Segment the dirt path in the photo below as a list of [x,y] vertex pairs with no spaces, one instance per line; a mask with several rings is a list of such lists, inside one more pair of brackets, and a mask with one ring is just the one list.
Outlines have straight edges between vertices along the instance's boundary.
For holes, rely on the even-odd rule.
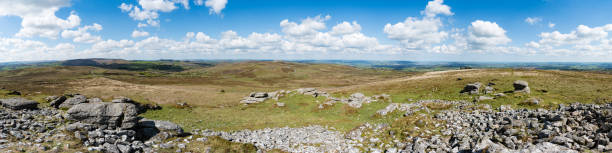
[[423,74],[412,76],[410,76],[399,78],[388,80],[372,82],[361,84],[348,86],[332,88],[323,89],[324,91],[333,92],[347,91],[369,86],[376,85],[380,85],[389,84],[408,81],[413,80],[418,80],[432,78],[436,77],[440,77],[446,74],[457,72],[476,71],[480,70],[478,69],[465,69],[461,70],[453,70],[439,71],[427,72]]

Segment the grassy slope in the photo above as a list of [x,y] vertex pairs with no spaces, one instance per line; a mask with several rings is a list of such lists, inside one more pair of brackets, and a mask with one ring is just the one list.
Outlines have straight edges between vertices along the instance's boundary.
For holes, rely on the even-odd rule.
[[273,91],[281,89],[292,89],[306,87],[335,87],[359,84],[365,82],[377,81],[400,77],[412,74],[396,71],[363,69],[347,66],[323,64],[305,64],[281,62],[243,62],[241,63],[223,63],[213,67],[196,69],[154,77],[136,77],[132,75],[108,75],[104,77],[114,80],[93,79],[77,83],[75,91],[98,97],[117,95],[132,97],[142,101],[149,101],[164,104],[174,104],[178,102],[186,102],[192,105],[207,107],[234,106],[243,97],[253,91]]
[[[328,88],[336,96],[347,96],[355,92],[362,92],[368,95],[387,93],[391,95],[394,102],[410,103],[409,99],[415,100],[434,99],[457,100],[472,101],[476,96],[461,94],[459,92],[465,84],[479,81],[485,84],[492,82],[496,83],[495,87],[498,92],[509,91],[513,89],[512,82],[516,80],[525,80],[529,82],[532,92],[531,94],[516,94],[508,93],[506,97],[493,100],[478,102],[485,104],[489,104],[496,108],[502,105],[511,105],[515,108],[552,108],[561,103],[581,102],[586,103],[609,103],[612,99],[612,75],[567,71],[516,70],[508,69],[488,69],[459,72],[451,72],[427,78],[393,82],[379,83],[336,90]],[[248,128],[253,129],[268,127],[301,126],[313,124],[326,125],[345,131],[365,122],[381,122],[392,123],[394,119],[401,116],[401,114],[393,114],[386,118],[375,117],[375,111],[384,107],[389,103],[375,103],[366,105],[356,113],[348,113],[342,103],[320,112],[316,111],[317,101],[322,102],[323,100],[305,96],[290,96],[279,100],[288,104],[288,108],[274,108],[274,101],[268,101],[261,104],[251,105],[247,107],[241,106],[217,108],[194,108],[190,110],[170,109],[148,112],[145,116],[153,118],[158,118],[176,121],[190,128],[209,128],[225,130],[232,130]],[[530,97],[539,98],[543,101],[540,106],[523,105],[519,103]],[[168,114],[185,114],[176,116]],[[459,76],[464,80],[456,80]]]
[[[540,98],[544,101],[542,107],[553,107],[557,104],[564,103],[580,102],[585,103],[606,103],[612,101],[612,75],[585,72],[565,71],[533,70],[491,69],[485,70],[479,70],[449,73],[436,77],[399,82],[388,84],[383,83],[365,86],[360,86],[346,90],[337,91],[338,94],[346,94],[358,91],[368,94],[385,93],[391,94],[394,101],[399,102],[409,99],[439,99],[472,101],[477,96],[472,96],[459,93],[466,84],[476,82],[480,82],[484,84],[491,82],[495,83],[494,88],[499,92],[510,91],[513,89],[512,82],[516,80],[524,80],[528,82],[532,92],[531,94],[510,94],[506,97],[491,101],[482,101],[481,103],[491,104],[494,108],[502,104],[510,104],[516,107],[528,107],[517,105],[522,101],[530,97]],[[464,80],[456,80],[461,77]]]

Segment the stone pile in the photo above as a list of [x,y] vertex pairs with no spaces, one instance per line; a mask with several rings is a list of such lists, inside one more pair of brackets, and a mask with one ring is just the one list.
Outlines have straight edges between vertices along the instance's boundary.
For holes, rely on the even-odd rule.
[[289,94],[294,94],[309,95],[316,97],[321,96],[326,97],[330,97],[330,95],[326,92],[317,90],[314,88],[298,88],[300,89],[290,90],[282,90],[271,92],[253,92],[249,94],[249,96],[243,98],[240,102],[241,103],[246,105],[251,104],[261,103],[262,102],[269,99],[273,99],[277,101],[279,100],[279,98]]
[[354,141],[345,139],[342,133],[336,131],[332,131],[322,126],[307,126],[309,127],[295,128],[290,128],[286,127],[282,128],[269,128],[258,130],[244,130],[232,132],[217,132],[209,130],[203,130],[199,132],[191,132],[194,134],[205,136],[218,136],[224,139],[234,142],[254,144],[258,149],[264,150],[279,149],[284,151],[293,152],[352,152],[356,153],[361,151],[354,147]]
[[[121,98],[115,99],[110,102],[103,102],[98,98],[88,99],[80,94],[71,96],[53,96],[46,98],[51,107],[37,108],[38,102],[21,98],[0,99],[3,106],[0,110],[0,150],[9,149],[23,150],[23,148],[30,148],[38,152],[50,151],[54,153],[71,147],[67,143],[63,148],[51,147],[43,143],[57,142],[61,145],[62,141],[79,140],[88,151],[97,151],[113,153],[126,153],[155,152],[155,146],[172,137],[181,136],[185,134],[180,126],[170,122],[145,119],[137,116],[142,106],[137,104],[129,98]],[[65,112],[56,108],[62,108],[69,107]]]
[[[40,145],[42,143],[49,143],[64,140],[65,136],[58,127],[63,121],[61,116],[56,114],[60,113],[56,110],[38,109],[24,109],[20,110],[0,109],[0,150],[4,150],[8,148],[33,148],[38,151],[57,150],[59,148],[52,148]],[[26,142],[15,141],[17,140],[26,140]]]
[[[547,110],[543,109],[533,110],[521,109],[515,110],[505,106],[498,108],[499,112],[488,109],[483,110],[474,107],[447,110],[434,115],[433,119],[442,123],[446,123],[435,126],[441,128],[438,135],[434,132],[425,132],[423,136],[414,136],[400,137],[384,129],[389,127],[384,124],[375,125],[365,124],[347,133],[347,138],[359,142],[358,146],[365,146],[365,150],[369,152],[509,152],[584,152],[588,151],[595,152],[612,152],[612,104],[599,105],[575,103],[569,106],[560,105],[558,110]],[[367,136],[386,136],[392,139],[382,143],[380,137],[363,137]]]
[[329,93],[312,88],[301,88],[297,89],[288,91],[282,90],[271,92],[253,92],[249,94],[249,96],[242,98],[244,99],[239,102],[246,105],[249,104],[253,104],[260,103],[266,100],[271,99],[278,101],[279,98],[289,94],[293,94],[310,95],[314,97],[320,97],[318,96],[326,97],[327,101],[320,105],[321,109],[325,105],[332,105],[338,102],[344,103],[351,107],[356,108],[361,108],[362,104],[366,103],[365,104],[382,100],[383,101],[391,101],[390,96],[387,94],[374,95],[370,97],[368,97],[361,93],[354,93],[347,98],[340,98],[332,97]]
[[412,103],[392,103],[383,109],[377,111],[376,113],[379,115],[384,116],[390,113],[395,111],[399,111],[404,112],[404,116],[409,116],[413,114],[413,113],[421,110],[425,110],[429,113],[429,109],[426,105],[430,104],[443,105],[451,105],[457,108],[459,107],[463,107],[467,105],[469,105],[470,104],[464,101],[456,101],[436,100],[422,100]]
[[612,145],[610,142],[612,138],[612,104],[603,105],[581,104],[573,104],[568,107],[561,105],[559,109],[550,111],[545,109],[531,110],[524,109],[514,110],[508,110],[500,112],[486,111],[461,112],[457,111],[450,111],[439,114],[435,117],[452,123],[446,125],[447,129],[442,133],[452,133],[451,144],[461,150],[466,150],[464,148],[474,148],[463,141],[475,142],[475,138],[482,139],[488,139],[503,146],[508,150],[522,150],[527,149],[538,143],[548,142],[568,148],[581,151],[590,150],[596,150],[602,152],[612,151]]
[[391,102],[391,100],[390,95],[386,94],[375,95],[368,97],[361,93],[353,93],[347,98],[339,98],[328,96],[326,102],[322,105],[332,105],[335,103],[340,102],[346,104],[350,107],[355,108],[361,108],[363,104],[367,104],[373,102],[384,101]]

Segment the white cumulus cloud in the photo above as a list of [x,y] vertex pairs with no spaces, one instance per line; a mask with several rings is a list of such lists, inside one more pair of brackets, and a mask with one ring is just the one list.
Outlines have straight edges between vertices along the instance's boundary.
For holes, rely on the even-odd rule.
[[443,24],[441,20],[437,15],[441,14],[444,15],[454,15],[450,10],[451,8],[447,5],[443,4],[443,0],[432,0],[434,1],[429,1],[424,11],[420,12],[425,16],[421,18],[411,17],[406,18],[405,21],[394,24],[387,23],[384,28],[383,31],[389,39],[400,41],[403,47],[412,51],[428,49],[434,44],[442,43],[449,36],[448,32],[443,30]]
[[134,30],[131,35],[133,38],[142,37],[150,36],[149,35],[149,33],[145,31]]
[[532,25],[536,24],[542,21],[543,20],[539,17],[527,17],[524,21],[529,24]]
[[73,38],[73,42],[86,43],[95,43],[100,41],[103,39],[99,36],[95,36],[93,35],[88,31],[92,31],[97,32],[101,30],[102,30],[102,26],[96,23],[93,24],[88,26],[81,27],[76,30],[63,30],[61,34],[62,38]]
[[138,2],[142,8],[142,9],[146,10],[155,11],[170,12],[176,9],[175,2],[174,2],[167,0],[139,0]]
[[70,6],[70,0],[2,0],[0,3],[0,16],[18,16],[22,18],[21,26],[23,26],[16,35],[20,37],[30,37],[37,36],[55,39],[62,30],[73,28],[79,26],[81,19],[74,11],[66,19],[62,19],[56,16],[55,12],[61,8]]
[[485,49],[488,47],[493,47],[497,45],[507,44],[512,40],[506,36],[506,31],[501,27],[497,23],[488,21],[477,20],[472,22],[469,28],[468,41],[471,48],[476,50],[480,50]]
[[422,12],[421,13],[426,15],[426,17],[434,17],[439,14],[448,15],[453,15],[454,13],[450,10],[451,8],[447,5],[443,4],[443,0],[432,0],[434,1],[429,1],[427,5],[425,10]]
[[[205,5],[206,6],[210,8],[210,13],[220,14],[222,10],[226,7],[226,5],[228,2],[228,0],[206,0]],[[198,1],[200,2],[196,1],[196,5],[197,4],[201,5],[201,0]]]
[[360,32],[361,30],[361,26],[355,21],[354,21],[351,23],[345,21],[341,23],[333,27],[332,26],[331,34],[338,35],[350,34]]
[[290,22],[290,21],[286,19],[280,22],[280,26],[282,27],[282,31],[286,34],[293,36],[303,36],[316,34],[317,31],[322,30],[326,28],[325,21],[330,19],[331,18],[328,14],[328,16],[322,17],[321,16],[317,16],[313,18],[309,17],[301,21],[301,23],[299,24],[295,22]]
[[123,12],[126,12],[133,20],[140,21],[137,26],[140,28],[143,27],[153,26],[154,27],[159,27],[159,12],[171,12],[177,9],[179,7],[176,5],[182,5],[185,9],[189,9],[189,0],[138,0],[138,5],[129,4],[123,3],[117,7]]

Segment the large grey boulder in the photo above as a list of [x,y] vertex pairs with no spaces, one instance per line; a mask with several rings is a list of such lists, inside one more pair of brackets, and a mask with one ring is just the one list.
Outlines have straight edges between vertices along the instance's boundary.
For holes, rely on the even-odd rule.
[[88,102],[86,97],[83,95],[74,95],[76,96],[67,99],[63,102],[60,105],[59,103],[59,108],[70,108],[75,105],[83,103],[87,103]]
[[158,120],[152,120],[144,118],[139,121],[138,122],[137,129],[137,133],[138,133],[141,140],[156,141],[162,141],[171,137],[178,136],[184,134],[184,132],[182,128],[178,125],[171,122]]
[[14,110],[29,109],[36,109],[38,104],[39,103],[35,101],[22,98],[12,98],[8,99],[0,99],[0,103],[1,103],[3,107]]
[[136,125],[138,120],[137,115],[138,110],[134,104],[128,103],[106,103],[84,103],[78,104],[74,106],[67,111],[67,118],[71,120],[81,121],[81,122],[100,125],[106,125],[111,128],[114,127],[127,129],[132,128]]
[[480,90],[480,88],[482,85],[482,83],[478,82],[474,82],[476,83],[467,84],[464,88],[460,93],[477,94],[479,94]]
[[521,80],[517,80],[513,82],[514,92],[517,92],[530,93],[530,89],[528,85],[528,82]]
[[51,96],[53,97],[49,97],[46,99],[50,102],[49,103],[50,106],[55,108],[59,108],[59,107],[62,103],[66,101],[67,98],[65,96],[61,96],[57,97],[55,96]]

